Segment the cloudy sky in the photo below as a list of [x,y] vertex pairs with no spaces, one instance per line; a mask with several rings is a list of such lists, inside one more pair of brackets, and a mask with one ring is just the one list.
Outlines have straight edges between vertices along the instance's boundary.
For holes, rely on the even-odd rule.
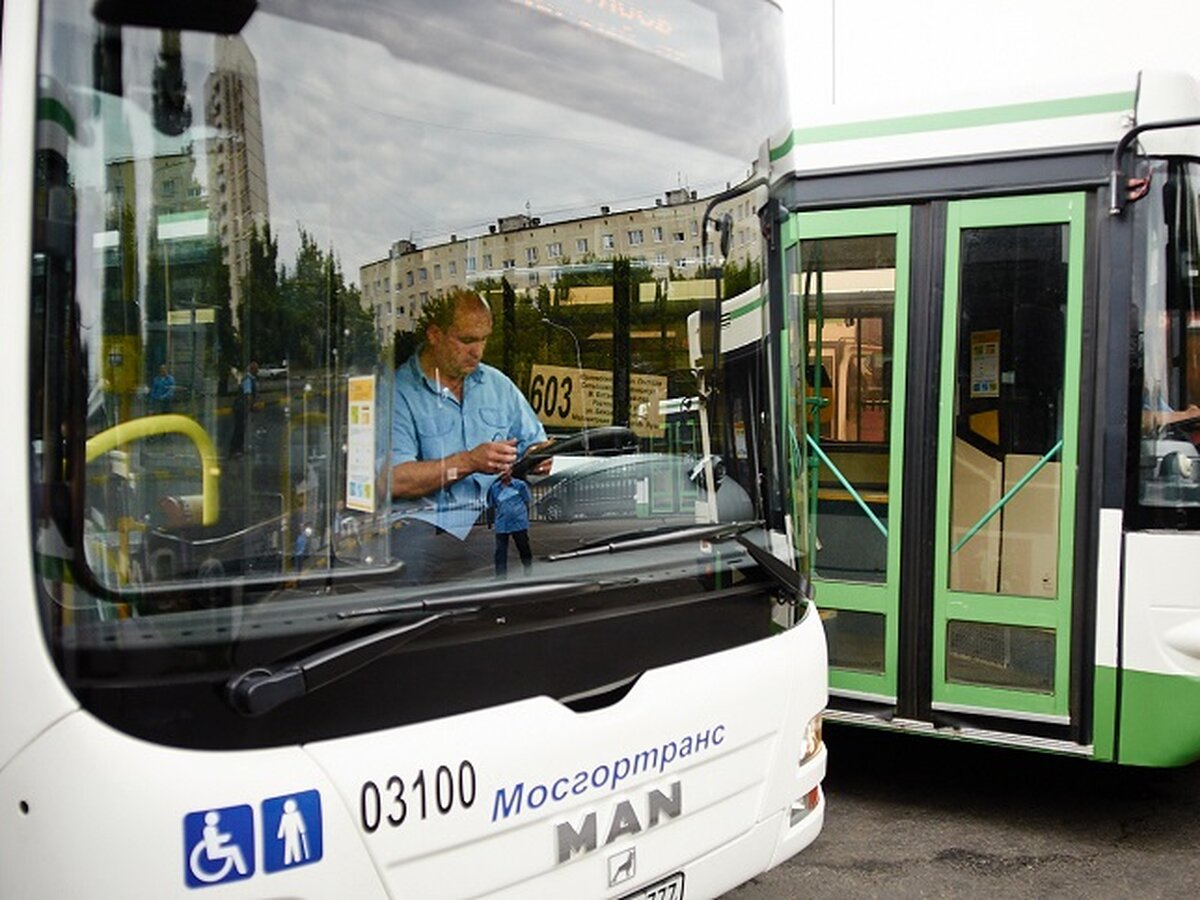
[[[357,28],[374,39],[354,37],[355,28],[333,20],[325,30],[261,13],[252,19],[244,35],[258,62],[272,218],[285,261],[291,258],[299,225],[339,253],[348,279],[357,281],[359,265],[385,256],[392,241],[409,237],[426,244],[482,231],[499,216],[527,212],[548,221],[595,213],[602,203],[616,208],[649,205],[667,189],[683,186],[708,194],[743,175],[752,152],[723,153],[661,136],[691,122],[696,134],[718,134],[731,112],[713,101],[710,60],[693,64],[695,95],[658,92],[652,79],[643,85],[642,129],[617,127],[603,109],[572,110],[558,100],[580,96],[571,76],[587,87],[618,81],[632,59],[580,28],[578,54],[551,47],[550,58],[573,57],[556,78],[545,78],[544,97],[506,89],[501,78],[462,61],[487,40],[506,49],[505,65],[536,64],[540,33],[484,35],[452,0],[429,0],[380,39],[382,6],[356,7],[375,17]],[[838,116],[901,115],[1088,91],[1096,79],[1119,74],[1126,90],[1141,67],[1175,68],[1200,75],[1200,1],[1146,0],[1135,6],[1113,0],[784,0],[793,118],[800,125]],[[127,95],[148,108],[149,77],[158,47],[157,34],[126,29]],[[64,83],[86,85],[90,80],[92,30],[86,29],[54,49]],[[211,60],[211,38],[189,35],[184,44],[197,127],[202,120],[202,88]],[[773,59],[760,48],[748,49],[740,62],[724,45],[726,75],[743,65],[742,77],[771,78]],[[689,0],[659,0],[654,8],[681,18],[696,16],[708,27],[712,15]],[[451,47],[423,66],[420,28],[434,29],[430,46]],[[65,22],[81,22],[72,0],[56,0]],[[332,5],[317,3],[310,14],[342,15]],[[549,165],[548,160],[571,159],[571,171]],[[594,9],[582,0],[557,0],[571,7]],[[145,116],[131,106],[131,121]]]
[[1124,75],[1148,67],[1181,70],[1200,77],[1200,4],[1192,0],[1143,0],[1137,4],[1116,0],[793,0],[784,0],[791,52],[793,109],[800,120],[825,117],[833,108],[870,107],[901,114],[916,110],[995,102],[997,97],[1016,101],[1060,86],[1069,91],[1110,75]]
[[[410,238],[423,245],[485,232],[498,217],[526,213],[550,222],[596,213],[602,204],[617,209],[651,205],[667,190],[682,186],[707,194],[743,177],[758,147],[741,142],[735,155],[662,136],[674,120],[698,133],[716,89],[707,88],[696,97],[658,95],[653,83],[641,85],[652,100],[643,109],[615,114],[611,102],[630,105],[628,62],[615,61],[622,49],[579,29],[577,53],[556,46],[550,56],[565,71],[547,72],[533,93],[508,89],[500,72],[490,78],[454,55],[473,51],[496,66],[544,66],[545,56],[536,45],[542,33],[498,37],[485,49],[486,36],[469,28],[470,17],[438,25],[439,57],[427,65],[419,48],[403,45],[410,30],[379,15],[367,23],[324,28],[265,15],[255,16],[242,34],[257,61],[272,219],[286,261],[299,224],[337,250],[348,278],[357,281],[359,265],[385,257],[392,242]],[[689,84],[712,83],[709,64],[690,66]],[[553,80],[586,75],[577,93]],[[441,12],[433,10],[417,25],[428,28]],[[727,49],[724,64],[734,70],[741,64]],[[615,124],[627,114],[642,123],[631,127]],[[575,109],[559,101],[565,96],[591,108]],[[732,129],[714,125],[708,132],[722,135]]]

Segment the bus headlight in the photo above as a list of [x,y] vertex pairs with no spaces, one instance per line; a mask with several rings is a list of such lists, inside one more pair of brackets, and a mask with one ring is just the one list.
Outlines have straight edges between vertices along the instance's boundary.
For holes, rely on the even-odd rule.
[[803,766],[820,751],[822,744],[822,717],[819,713],[809,721],[805,729],[799,765]]

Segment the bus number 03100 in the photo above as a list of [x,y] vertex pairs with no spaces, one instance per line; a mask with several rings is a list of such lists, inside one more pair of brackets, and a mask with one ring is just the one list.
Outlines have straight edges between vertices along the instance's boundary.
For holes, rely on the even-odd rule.
[[408,784],[400,775],[393,775],[381,783],[370,780],[364,782],[360,795],[360,812],[362,828],[368,833],[374,833],[385,822],[392,827],[400,827],[412,813],[424,821],[434,809],[439,815],[446,815],[456,807],[469,810],[476,798],[476,774],[472,762],[465,760],[459,763],[456,773],[450,766],[440,765],[429,776],[423,768]]

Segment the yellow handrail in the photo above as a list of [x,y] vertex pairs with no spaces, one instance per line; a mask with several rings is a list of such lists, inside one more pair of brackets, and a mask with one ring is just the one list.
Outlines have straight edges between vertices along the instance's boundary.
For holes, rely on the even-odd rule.
[[202,524],[213,525],[219,517],[219,497],[218,482],[220,470],[216,448],[203,427],[192,418],[176,414],[164,414],[138,418],[118,424],[88,439],[86,443],[86,460],[89,462],[121,446],[146,437],[177,432],[191,440],[200,456],[202,471]]

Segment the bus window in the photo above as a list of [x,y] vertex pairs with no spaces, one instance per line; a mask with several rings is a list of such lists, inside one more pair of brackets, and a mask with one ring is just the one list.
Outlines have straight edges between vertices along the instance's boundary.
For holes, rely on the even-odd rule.
[[1141,429],[1138,497],[1146,507],[1200,507],[1200,395],[1200,200],[1200,167],[1193,163],[1153,163],[1149,177],[1154,188],[1143,201],[1138,213],[1147,224],[1145,232],[1146,251],[1140,273],[1143,292],[1141,331]]
[[886,576],[888,543],[884,530],[889,516],[890,440],[895,282],[895,242],[891,237],[865,236],[802,241],[800,245],[809,353],[807,385],[810,395],[809,427],[825,453],[817,473],[815,567],[818,575],[861,582],[882,582]]

